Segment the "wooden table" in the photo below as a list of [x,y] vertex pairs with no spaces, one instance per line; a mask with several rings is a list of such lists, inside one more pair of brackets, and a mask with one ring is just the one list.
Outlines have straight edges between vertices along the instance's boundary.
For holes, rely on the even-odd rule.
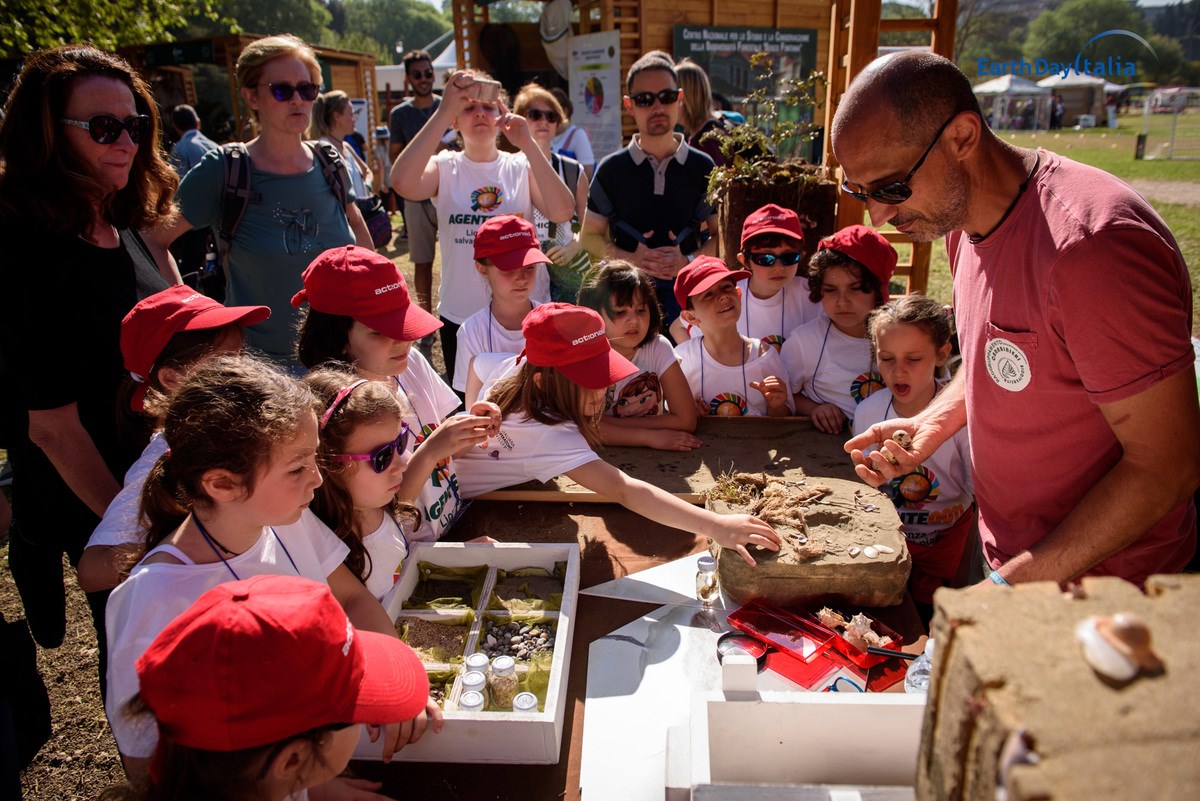
[[[622,507],[594,497],[568,502],[545,502],[542,498],[572,497],[558,494],[587,492],[565,479],[543,485],[526,485],[521,495],[502,500],[476,500],[445,539],[463,541],[485,535],[502,542],[578,542],[581,552],[581,590],[705,550],[706,539],[658,525]],[[557,765],[481,765],[434,763],[353,763],[356,775],[384,782],[384,794],[396,799],[420,798],[429,801],[499,799],[537,801],[578,800],[588,651],[591,642],[656,609],[655,605],[580,595],[577,602],[561,759]],[[719,473],[732,470],[795,476],[798,469],[811,476],[854,477],[839,438],[819,433],[806,421],[758,419],[706,419],[697,433],[707,446],[690,454],[674,454],[635,448],[611,448],[602,453],[606,460],[681,495],[694,492]],[[911,643],[923,632],[914,608],[910,602],[878,616]]]

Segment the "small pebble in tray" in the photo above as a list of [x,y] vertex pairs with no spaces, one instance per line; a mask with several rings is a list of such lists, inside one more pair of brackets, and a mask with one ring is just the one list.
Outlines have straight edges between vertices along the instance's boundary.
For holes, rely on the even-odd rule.
[[535,652],[547,652],[553,650],[555,633],[553,623],[526,624],[516,622],[504,623],[489,621],[484,628],[481,644],[485,653],[491,658],[506,655],[518,660],[528,661]]
[[439,707],[444,707],[446,696],[445,688],[441,686],[431,686],[429,697],[436,702]]
[[[470,624],[444,624],[416,618],[402,618],[396,621],[396,627],[402,638],[418,655],[425,662],[437,662],[462,656],[469,633]],[[442,654],[435,654],[434,649],[441,650]]]

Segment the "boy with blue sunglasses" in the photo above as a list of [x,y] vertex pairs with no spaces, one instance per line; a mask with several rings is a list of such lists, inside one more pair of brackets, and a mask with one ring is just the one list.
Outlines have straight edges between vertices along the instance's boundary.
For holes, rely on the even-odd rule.
[[820,304],[812,301],[804,278],[797,277],[798,268],[805,260],[804,236],[801,222],[797,213],[774,204],[768,204],[749,215],[743,223],[740,252],[736,255],[739,262],[752,276],[737,283],[742,292],[743,306],[737,329],[740,334],[770,344],[779,352],[788,335],[801,325],[817,318],[823,313]]

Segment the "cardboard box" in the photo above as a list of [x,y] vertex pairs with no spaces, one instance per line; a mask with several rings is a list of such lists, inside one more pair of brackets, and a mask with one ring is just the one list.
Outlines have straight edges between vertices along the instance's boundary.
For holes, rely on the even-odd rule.
[[[458,675],[444,705],[444,726],[440,735],[428,730],[419,742],[407,746],[393,757],[400,761],[532,764],[556,764],[559,759],[566,702],[565,696],[572,644],[573,622],[579,583],[579,553],[578,544],[462,543],[414,544],[393,590],[382,601],[392,621],[405,616],[430,620],[458,618],[465,610],[406,610],[404,601],[412,594],[420,578],[416,567],[423,562],[451,568],[487,565],[488,572],[479,601],[476,605],[464,654],[475,653],[488,619],[507,619],[507,611],[487,609],[497,571],[536,567],[553,570],[556,563],[566,562],[561,610],[543,614],[555,628],[553,654],[544,708],[534,713],[493,712],[465,713],[456,708],[461,689],[461,665],[428,664],[429,671],[456,670]],[[355,759],[381,759],[381,746],[371,743],[364,734],[355,753]]]

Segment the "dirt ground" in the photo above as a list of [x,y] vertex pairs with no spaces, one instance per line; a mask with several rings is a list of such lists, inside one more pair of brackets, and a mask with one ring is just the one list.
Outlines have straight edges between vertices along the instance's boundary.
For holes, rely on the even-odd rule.
[[1200,206],[1200,194],[1195,183],[1183,181],[1143,180],[1129,180],[1130,186],[1148,200],[1192,206]]

